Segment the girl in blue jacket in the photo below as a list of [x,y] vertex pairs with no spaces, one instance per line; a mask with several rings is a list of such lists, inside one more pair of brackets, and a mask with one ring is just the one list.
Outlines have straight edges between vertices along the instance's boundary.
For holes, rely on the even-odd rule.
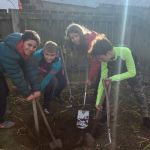
[[38,78],[38,70],[37,65],[32,56],[32,54],[36,49],[40,42],[40,38],[38,34],[34,31],[30,30],[25,30],[24,34],[20,33],[13,33],[9,35],[5,38],[3,42],[0,42],[0,128],[9,128],[13,126],[14,122],[10,121],[6,121],[4,120],[4,116],[6,108],[6,102],[8,94],[8,87],[5,78],[4,74],[6,74],[8,78],[10,78],[13,83],[22,95],[29,101],[34,100],[39,97],[40,97],[40,84]]

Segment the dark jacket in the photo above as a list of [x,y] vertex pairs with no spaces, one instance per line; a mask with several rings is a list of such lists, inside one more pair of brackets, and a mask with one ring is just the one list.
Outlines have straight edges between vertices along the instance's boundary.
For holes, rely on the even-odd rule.
[[40,85],[38,79],[38,72],[37,63],[32,56],[29,58],[25,60],[16,49],[17,43],[21,40],[22,36],[22,34],[20,33],[12,33],[5,38],[3,42],[0,43],[0,71],[4,73],[9,77],[20,92],[23,96],[27,96],[32,92],[30,91],[35,91],[40,90]]

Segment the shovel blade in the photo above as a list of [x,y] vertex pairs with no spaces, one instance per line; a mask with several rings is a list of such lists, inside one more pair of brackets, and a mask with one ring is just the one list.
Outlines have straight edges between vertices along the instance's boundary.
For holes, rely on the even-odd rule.
[[87,110],[78,110],[77,123],[77,128],[84,129],[87,127],[88,127],[89,115],[89,111]]

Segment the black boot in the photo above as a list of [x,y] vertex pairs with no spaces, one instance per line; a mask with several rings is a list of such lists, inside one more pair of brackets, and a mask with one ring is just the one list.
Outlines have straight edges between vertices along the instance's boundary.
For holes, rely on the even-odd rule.
[[145,128],[150,129],[150,117],[144,117],[143,119],[143,123],[144,127],[147,127]]

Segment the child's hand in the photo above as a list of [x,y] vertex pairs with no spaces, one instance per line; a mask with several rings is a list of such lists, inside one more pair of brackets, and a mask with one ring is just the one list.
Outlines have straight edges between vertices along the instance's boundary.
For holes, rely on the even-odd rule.
[[35,100],[34,96],[35,95],[31,94],[29,96],[25,98],[27,101],[31,101]]
[[101,111],[103,108],[101,105],[95,105],[96,109]]
[[112,80],[108,78],[104,80],[104,83],[106,86],[107,87],[110,85]]
[[40,91],[36,91],[33,93],[34,99],[36,99],[40,98],[41,94],[41,92]]

